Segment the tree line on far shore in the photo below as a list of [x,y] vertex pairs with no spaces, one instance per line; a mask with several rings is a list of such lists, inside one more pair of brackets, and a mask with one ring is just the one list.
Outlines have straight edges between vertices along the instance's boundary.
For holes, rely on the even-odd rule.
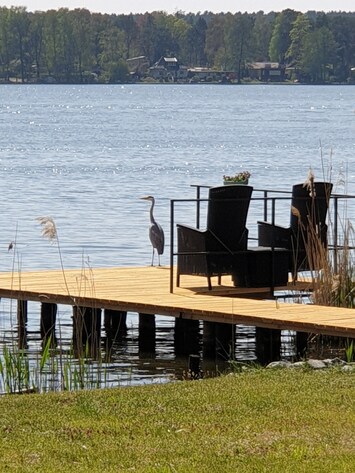
[[104,84],[129,81],[127,59],[144,55],[152,66],[161,56],[178,58],[179,62],[189,67],[209,67],[217,70],[236,71],[240,80],[245,76],[248,64],[252,62],[275,62],[293,68],[295,79],[305,83],[347,83],[353,80],[355,61],[355,13],[335,12],[328,13],[311,11],[304,14],[291,9],[266,14],[262,11],[255,13],[216,13],[206,12],[197,14],[178,12],[173,15],[160,11],[150,13],[124,15],[93,13],[85,9],[65,9],[30,12],[24,7],[0,7],[0,81],[76,83],[99,82]]

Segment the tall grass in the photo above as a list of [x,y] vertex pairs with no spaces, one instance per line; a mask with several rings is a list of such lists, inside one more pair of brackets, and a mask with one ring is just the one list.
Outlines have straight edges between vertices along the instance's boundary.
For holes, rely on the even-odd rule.
[[[351,223],[345,216],[334,216],[338,221],[333,223],[329,214],[328,239],[325,235],[326,228],[321,228],[318,221],[316,195],[314,184],[315,179],[311,170],[304,185],[309,192],[311,202],[305,224],[302,220],[299,209],[293,207],[292,212],[298,219],[299,224],[296,237],[300,247],[304,247],[305,256],[309,269],[309,274],[311,278],[312,296],[312,302],[319,305],[354,308],[355,304],[354,281],[355,283],[354,232]],[[334,234],[334,226],[337,222],[336,227],[340,229],[337,236],[338,243],[332,242],[328,245],[329,236]],[[294,248],[295,267],[297,263],[298,248]],[[326,197],[330,201],[330,194]]]
[[[312,200],[310,213],[306,227],[299,224],[299,231],[304,243],[306,256],[310,269],[309,273],[311,280],[311,302],[318,305],[349,308],[355,308],[355,278],[354,231],[350,221],[346,216],[334,215],[338,222],[333,222],[329,215],[328,238],[334,234],[334,228],[339,229],[336,236],[336,242],[325,243],[321,228],[315,224],[317,217],[315,213],[316,206],[315,201],[317,197],[312,190],[315,177],[311,175],[305,184],[309,189]],[[329,349],[341,349],[348,361],[353,358],[353,342],[340,337],[323,336],[315,334],[311,339],[318,353],[322,352],[326,344]]]
[[76,358],[73,350],[62,352],[59,357],[57,351],[51,348],[51,340],[49,336],[41,355],[34,359],[29,360],[29,356],[27,350],[19,350],[14,347],[10,348],[5,345],[0,360],[0,394],[59,391],[76,391],[84,389],[90,389],[102,387],[108,387],[109,383],[108,381],[107,372],[100,361],[93,361],[88,357],[89,349],[87,345],[85,349],[84,357]]
[[[85,328],[83,324],[83,317],[78,317],[72,322],[78,324],[76,332],[80,334],[77,341],[73,340],[72,345],[68,351],[56,348],[56,338],[54,334],[54,327],[52,334],[45,335],[41,352],[34,356],[29,352],[25,346],[18,347],[17,340],[13,340],[11,344],[5,343],[0,358],[0,393],[63,391],[72,391],[102,387],[108,386],[108,375],[101,361],[102,355],[98,340],[92,341],[97,349],[93,351],[88,341],[82,348],[77,346],[81,339],[82,332]],[[62,274],[67,293],[70,297],[70,291],[66,276],[57,228],[54,220],[50,217],[39,217],[37,220],[42,228],[42,236],[48,240],[57,247]],[[95,295],[94,279],[92,269],[87,270],[84,265],[81,274],[77,279],[78,290],[90,291],[91,297]],[[18,274],[21,279],[20,259],[16,247],[17,229],[15,239],[9,245],[8,251],[13,251],[13,263],[12,274],[15,275],[16,261],[18,265]],[[92,357],[95,352],[95,359]]]
[[353,228],[349,222],[344,229],[343,241],[341,247],[336,249],[330,249],[324,248],[319,245],[317,249],[317,256],[321,270],[317,273],[313,274],[312,281],[314,289],[312,299],[315,304],[338,307],[355,308],[355,264],[353,246],[352,242],[353,238]]

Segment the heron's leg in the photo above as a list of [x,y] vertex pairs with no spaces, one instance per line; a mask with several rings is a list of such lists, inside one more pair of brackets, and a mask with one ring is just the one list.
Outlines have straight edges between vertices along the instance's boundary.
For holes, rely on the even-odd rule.
[[154,249],[153,247],[152,255],[152,259],[151,266],[154,266]]
[[161,266],[160,259],[160,255],[158,252],[158,265]]

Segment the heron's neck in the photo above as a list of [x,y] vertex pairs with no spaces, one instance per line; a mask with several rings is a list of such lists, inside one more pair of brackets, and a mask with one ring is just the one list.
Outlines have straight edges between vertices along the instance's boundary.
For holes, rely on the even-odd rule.
[[153,211],[155,203],[156,202],[152,201],[150,211],[150,219],[151,223],[155,223],[155,220],[153,215]]

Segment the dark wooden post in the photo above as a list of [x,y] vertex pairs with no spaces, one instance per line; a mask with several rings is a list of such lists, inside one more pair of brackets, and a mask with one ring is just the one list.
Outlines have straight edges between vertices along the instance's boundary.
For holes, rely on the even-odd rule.
[[20,349],[22,349],[27,348],[28,344],[27,343],[27,328],[26,328],[28,316],[28,304],[26,300],[18,300],[17,303],[17,311],[18,333],[18,345]]
[[204,322],[203,327],[203,355],[207,358],[220,358],[226,360],[234,359],[235,353],[235,325],[229,324],[210,322]]
[[308,342],[308,338],[309,334],[305,332],[296,332],[295,341],[296,358],[299,359],[305,358],[306,354],[307,354]]
[[197,379],[202,378],[202,372],[200,363],[201,361],[200,357],[201,356],[192,354],[193,355],[189,355],[188,370],[189,377],[194,380]]
[[150,354],[154,354],[156,345],[155,334],[156,325],[155,320],[155,315],[149,314],[139,313],[139,331],[138,342],[139,350],[140,354],[148,353]]
[[57,305],[52,303],[41,303],[41,316],[40,325],[41,337],[44,347],[48,340],[51,336],[51,346],[56,346],[55,328],[57,311]]
[[216,322],[203,321],[203,358],[211,358],[215,359],[216,353]]
[[[96,358],[98,354],[100,344],[101,326],[101,309],[96,308],[73,306],[73,339],[74,353],[78,356],[82,356],[86,354],[91,357]],[[86,348],[87,352],[85,353]]]
[[104,325],[107,336],[114,340],[119,336],[126,334],[127,330],[127,326],[126,322],[127,316],[127,311],[120,311],[108,309],[105,309],[104,314]]
[[183,355],[198,354],[200,350],[199,324],[199,320],[193,320],[180,318],[176,318],[175,321],[174,342],[175,346],[175,355]]
[[73,306],[73,349],[75,356],[83,356],[83,318],[84,316],[83,311],[84,309],[78,306]]
[[280,360],[281,344],[281,330],[277,329],[273,329],[256,327],[255,337],[256,339],[256,356],[259,363],[266,365],[271,362]]
[[217,357],[226,360],[234,360],[235,356],[235,325],[231,324],[219,323],[216,326],[216,353]]
[[105,361],[108,362],[110,361],[113,346],[117,341],[122,339],[127,333],[127,326],[126,322],[127,316],[127,312],[123,311],[118,311],[109,309],[105,309],[104,314],[104,325],[106,334],[105,343]]

